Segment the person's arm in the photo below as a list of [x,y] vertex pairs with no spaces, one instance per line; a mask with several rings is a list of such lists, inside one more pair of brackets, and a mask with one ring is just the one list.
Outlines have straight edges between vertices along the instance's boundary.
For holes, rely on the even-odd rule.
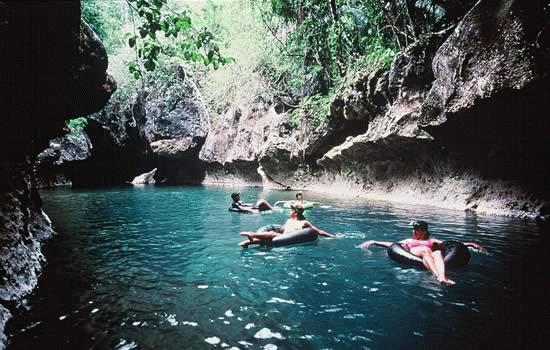
[[362,248],[369,248],[371,245],[375,245],[387,248],[393,244],[393,242],[388,242],[380,241],[371,240],[364,242],[359,246]]
[[318,228],[313,225],[308,221],[307,220],[304,224],[304,227],[309,227],[316,231],[318,235],[329,238],[334,238],[335,236],[324,231]]
[[471,247],[477,250],[481,251],[485,251],[485,249],[483,247],[476,243],[472,242],[463,242],[463,244],[467,247]]
[[326,232],[326,231],[321,230],[317,229],[318,235],[328,238],[334,238],[335,236]]

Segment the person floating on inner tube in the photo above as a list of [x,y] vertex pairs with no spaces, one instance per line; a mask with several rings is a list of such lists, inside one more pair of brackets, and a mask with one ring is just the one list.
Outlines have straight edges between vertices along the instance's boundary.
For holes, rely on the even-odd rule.
[[[445,271],[445,265],[441,251],[437,250],[434,251],[434,245],[442,243],[442,241],[436,239],[430,238],[428,230],[428,224],[424,221],[413,221],[412,224],[413,228],[412,233],[412,238],[406,239],[399,242],[403,247],[411,253],[421,258],[424,265],[438,280],[439,282],[451,285],[455,284],[455,282],[447,278]],[[386,248],[392,245],[392,242],[386,242],[370,240],[361,244],[361,248],[369,248],[370,245],[378,245]],[[482,251],[484,250],[478,243],[467,242],[463,245]]]
[[248,239],[239,243],[240,247],[246,248],[250,245],[256,244],[260,244],[271,241],[275,236],[282,235],[306,228],[310,228],[313,229],[314,233],[320,236],[332,238],[334,236],[312,225],[304,216],[304,208],[301,206],[291,206],[290,218],[285,222],[283,233],[273,231],[261,232],[241,232],[240,235],[248,238]]
[[231,208],[235,208],[242,212],[246,212],[255,213],[269,210],[273,210],[273,206],[270,205],[265,199],[261,199],[257,201],[255,205],[247,203],[242,203],[240,200],[240,192],[235,192],[231,194],[232,201]]
[[282,204],[286,206],[295,206],[299,205],[303,207],[308,206],[319,205],[322,203],[306,201],[305,202],[302,191],[300,191],[295,194],[296,199],[295,200],[283,201],[277,201],[274,203],[274,207],[280,204]]

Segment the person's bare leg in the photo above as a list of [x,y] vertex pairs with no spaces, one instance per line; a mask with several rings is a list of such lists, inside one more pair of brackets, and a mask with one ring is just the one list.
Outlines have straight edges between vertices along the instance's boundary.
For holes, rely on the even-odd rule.
[[260,244],[264,242],[269,242],[276,236],[281,234],[273,231],[269,231],[267,232],[258,232],[260,233],[252,232],[241,232],[240,235],[248,237],[248,241],[243,241],[239,243],[243,248],[247,248],[250,244]]
[[253,236],[255,233],[256,232],[244,231],[242,232],[240,232],[239,235],[243,236],[248,237],[249,240],[252,240]]
[[256,204],[256,206],[260,211],[273,210],[273,208],[266,200],[262,199],[260,199]]
[[411,253],[422,258],[423,263],[426,268],[437,278],[438,278],[438,274],[434,260],[432,256],[431,255],[431,251],[429,248],[420,246],[422,247],[415,247],[411,249],[410,250]]
[[270,240],[274,237],[281,234],[273,231],[268,231],[266,232],[261,232],[253,233],[249,235],[252,238],[256,238],[266,240]]
[[437,278],[439,278],[439,277],[435,264],[433,257],[428,253],[426,253],[422,256],[423,262],[424,264],[431,273]]
[[432,271],[430,268],[430,266],[426,260],[427,259],[423,258],[422,262],[424,266],[425,266],[427,270],[431,272],[437,279],[438,276],[436,271]]
[[434,261],[437,273],[438,282],[439,281],[450,285],[454,285],[455,283],[454,281],[447,278],[445,269],[445,265],[443,257],[440,251],[436,251],[431,253],[431,255]]
[[257,239],[255,238],[251,240],[246,240],[239,243],[239,245],[243,248],[248,248],[249,245],[258,244],[262,243],[263,241],[261,239]]

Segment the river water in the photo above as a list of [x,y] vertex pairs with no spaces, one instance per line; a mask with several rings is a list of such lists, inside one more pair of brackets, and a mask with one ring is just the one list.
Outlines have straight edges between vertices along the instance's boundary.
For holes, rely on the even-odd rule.
[[[19,312],[8,325],[10,349],[207,349],[211,348],[270,349],[301,349],[512,348],[545,347],[550,312],[546,295],[549,286],[548,261],[544,248],[549,243],[543,228],[533,223],[499,217],[486,217],[460,212],[355,199],[340,199],[306,192],[306,199],[323,202],[326,206],[306,211],[307,218],[317,226],[336,235],[337,239],[323,239],[304,245],[271,249],[257,246],[241,250],[239,231],[255,229],[266,224],[284,222],[289,213],[283,210],[259,214],[240,214],[227,211],[233,189],[218,187],[141,187],[92,190],[60,189],[42,192],[45,209],[59,234],[45,245],[45,254],[48,261],[36,292],[19,307]],[[389,259],[382,248],[361,249],[357,246],[366,239],[396,241],[410,236],[409,222],[413,219],[429,221],[433,238],[476,241],[488,249],[485,253],[473,252],[470,264],[462,270],[450,272],[449,277],[457,282],[454,287],[441,285],[428,272],[404,267]],[[291,192],[262,192],[253,188],[242,188],[242,199],[251,202],[262,196],[272,202],[294,196]]]

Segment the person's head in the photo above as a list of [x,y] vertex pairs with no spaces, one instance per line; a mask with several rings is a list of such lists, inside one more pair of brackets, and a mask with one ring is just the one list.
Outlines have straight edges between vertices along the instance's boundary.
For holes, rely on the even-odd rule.
[[412,221],[411,224],[413,228],[413,233],[412,231],[413,237],[414,239],[425,240],[429,239],[428,223],[424,221]]
[[303,194],[300,190],[300,192],[297,192],[295,196],[296,196],[296,200],[301,201],[303,200]]
[[239,202],[240,200],[240,194],[239,192],[235,192],[231,194],[231,199],[232,197],[233,202]]
[[297,219],[298,220],[305,220],[304,212],[304,208],[300,205],[295,205],[297,206],[291,206],[291,217],[293,217]]

